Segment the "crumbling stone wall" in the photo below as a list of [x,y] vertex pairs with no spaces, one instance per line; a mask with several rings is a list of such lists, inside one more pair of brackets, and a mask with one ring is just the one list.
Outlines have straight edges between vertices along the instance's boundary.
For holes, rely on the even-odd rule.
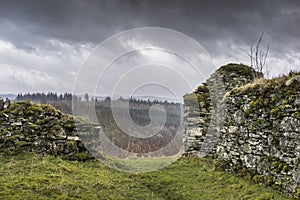
[[[215,73],[210,76],[208,80],[196,89],[194,93],[185,95],[184,98],[185,122],[184,147],[184,154],[199,154],[203,149],[203,143],[205,139],[205,144],[209,143],[207,136],[208,131],[218,133],[215,135],[220,135],[218,128],[223,125],[220,121],[224,121],[224,117],[226,113],[226,105],[222,101],[227,92],[234,88],[242,86],[252,82],[258,73],[251,68],[245,65],[229,64],[219,68]],[[209,140],[217,140],[218,138],[213,137]],[[218,119],[219,121],[212,121]]]
[[[210,154],[203,154],[209,157],[216,159],[219,167],[227,171],[233,172],[244,176],[248,176],[256,183],[268,185],[287,194],[296,198],[300,198],[300,93],[300,74],[292,73],[286,76],[270,80],[257,80],[250,84],[244,84],[254,81],[249,78],[240,85],[228,84],[224,83],[227,92],[223,97],[222,102],[225,106],[226,114],[223,115],[223,124],[219,128],[219,133]],[[194,110],[191,102],[187,101],[185,108],[185,123],[186,127],[185,136],[185,153],[202,156],[202,146],[206,143],[212,142],[207,139],[207,129],[201,128],[211,126],[206,122],[210,121],[210,113],[213,108],[204,110],[200,101],[199,110]],[[196,99],[200,99],[205,95],[196,91],[196,94],[201,95]],[[211,98],[205,98],[210,102]],[[200,114],[205,111],[206,115]],[[228,78],[229,81],[234,79]]]
[[[73,117],[63,114],[52,107],[47,105],[40,105],[29,102],[30,101],[25,102],[11,103],[7,100],[5,101],[0,98],[0,155],[6,156],[7,155],[12,155],[29,152],[35,152],[41,154],[49,154],[59,156],[65,159],[76,160],[84,160],[93,158],[84,146],[78,135],[74,124]],[[89,131],[94,129],[91,127],[84,127]]]

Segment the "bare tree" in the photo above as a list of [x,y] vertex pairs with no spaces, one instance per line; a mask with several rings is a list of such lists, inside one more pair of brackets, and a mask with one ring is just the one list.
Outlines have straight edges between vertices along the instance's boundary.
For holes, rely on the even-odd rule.
[[264,33],[262,33],[259,38],[259,39],[256,44],[253,42],[250,48],[250,49],[249,53],[247,53],[250,58],[250,64],[253,69],[260,73],[254,78],[261,78],[263,75],[264,74],[268,76],[270,72],[270,70],[267,65],[267,63],[266,63],[269,52],[269,45],[267,45],[267,47],[265,51],[264,52],[261,48],[261,46],[263,39]]

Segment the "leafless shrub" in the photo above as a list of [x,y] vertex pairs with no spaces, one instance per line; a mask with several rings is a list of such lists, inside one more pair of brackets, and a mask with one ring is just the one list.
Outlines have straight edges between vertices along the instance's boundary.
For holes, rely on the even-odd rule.
[[257,73],[255,78],[261,78],[263,75],[264,74],[268,77],[270,73],[270,69],[267,64],[267,58],[269,54],[269,45],[267,45],[266,50],[262,50],[262,47],[261,47],[263,39],[264,33],[262,33],[259,38],[257,42],[258,43],[253,42],[250,48],[250,51],[248,52],[247,53],[250,58],[250,65],[255,71],[260,72],[258,75]]

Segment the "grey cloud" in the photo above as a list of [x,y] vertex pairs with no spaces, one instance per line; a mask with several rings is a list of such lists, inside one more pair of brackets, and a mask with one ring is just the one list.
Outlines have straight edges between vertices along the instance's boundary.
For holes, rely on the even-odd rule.
[[204,43],[225,39],[232,40],[239,43],[248,43],[257,38],[261,32],[265,32],[277,41],[294,44],[294,40],[300,35],[300,29],[297,25],[300,19],[299,12],[300,9],[298,1],[283,1],[275,0],[260,1],[256,0],[252,1],[242,1],[238,0],[224,1],[193,1],[189,0],[185,1],[147,1],[143,0],[119,1],[114,0],[98,1],[85,1],[81,0],[69,1],[48,1],[31,0],[27,1],[8,1],[2,2],[0,10],[0,18],[12,25],[3,26],[0,36],[19,43],[25,42],[32,43],[36,40],[42,38],[54,38],[76,42],[88,42],[97,43],[115,33],[136,27],[145,26],[160,26],[177,30],[187,34],[195,38]]
[[[104,0],[66,0],[62,1],[56,0],[28,0],[24,1],[12,0],[8,1],[0,0],[0,40],[7,41],[11,43],[22,51],[43,57],[48,55],[50,59],[54,60],[52,65],[38,66],[32,66],[33,61],[24,63],[24,67],[30,63],[31,67],[53,75],[57,77],[64,77],[80,64],[79,60],[74,61],[74,55],[79,58],[84,58],[82,49],[90,50],[100,42],[116,33],[134,28],[149,26],[163,27],[179,31],[199,41],[218,63],[234,61],[247,62],[247,57],[245,51],[253,41],[257,40],[261,32],[265,33],[265,45],[269,44],[272,64],[276,64],[275,59],[282,58],[282,63],[293,66],[298,63],[300,47],[299,39],[300,33],[300,1],[292,0],[259,0],[230,0],[226,1],[200,0]],[[4,57],[0,55],[0,65]],[[297,55],[291,59],[290,54]],[[55,63],[61,66],[54,67]],[[77,51],[73,56],[72,51]],[[68,45],[67,51],[64,45]],[[87,45],[84,49],[81,45]],[[57,41],[57,43],[50,42]]]

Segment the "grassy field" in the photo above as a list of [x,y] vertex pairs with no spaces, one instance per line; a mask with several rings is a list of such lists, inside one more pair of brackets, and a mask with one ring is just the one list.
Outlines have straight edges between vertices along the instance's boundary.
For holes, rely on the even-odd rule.
[[195,158],[184,158],[179,160],[165,168],[157,171],[136,174],[117,171],[109,168],[105,166],[98,161],[88,161],[84,162],[70,161],[63,160],[52,156],[41,156],[34,154],[28,154],[10,157],[1,157],[0,166],[0,199],[198,199],[266,199],[289,199],[266,187],[254,184],[249,181],[221,171],[216,170],[213,163],[209,160],[202,160]]

